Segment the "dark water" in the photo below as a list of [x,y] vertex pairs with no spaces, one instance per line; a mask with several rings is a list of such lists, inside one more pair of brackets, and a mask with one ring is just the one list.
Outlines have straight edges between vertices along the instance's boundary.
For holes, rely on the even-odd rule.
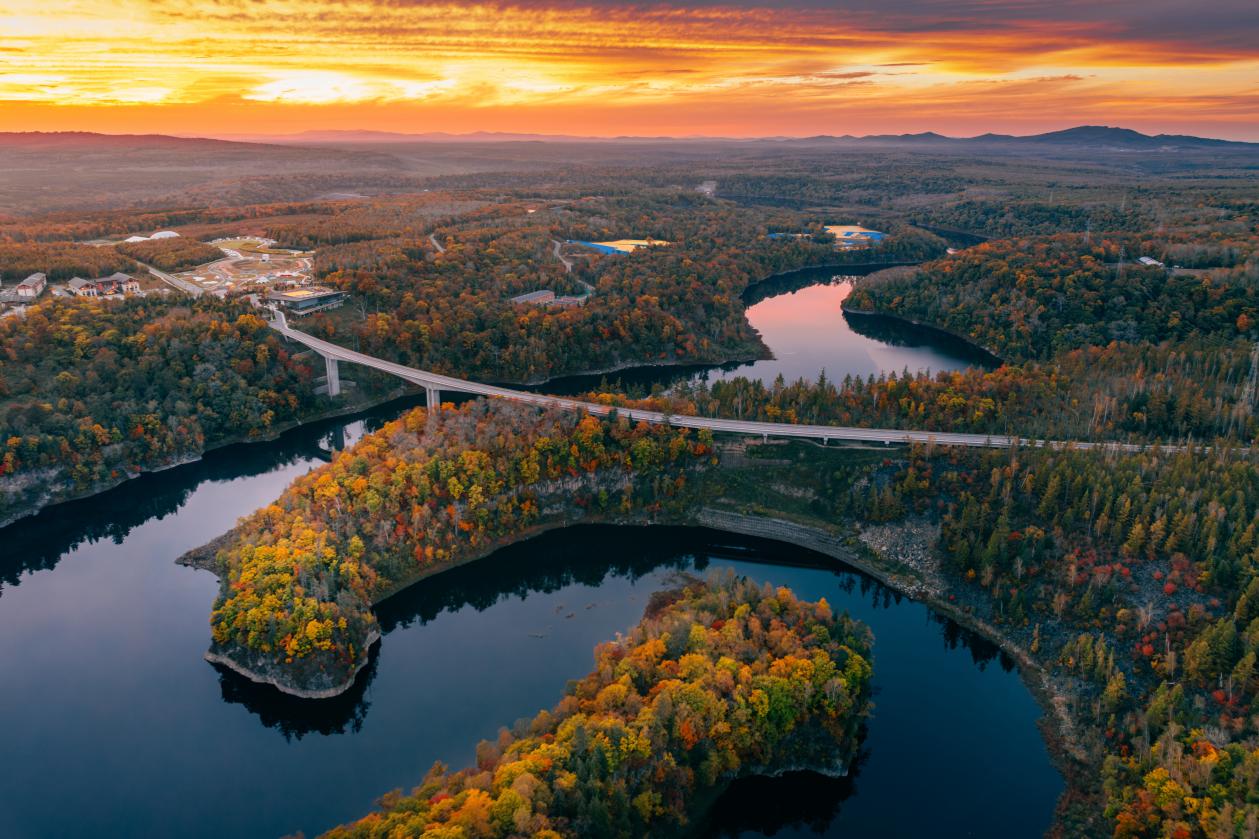
[[780,374],[789,383],[801,377],[812,382],[823,372],[833,381],[841,381],[846,374],[862,378],[886,372],[932,372],[949,371],[982,364],[988,359],[959,342],[887,321],[876,325],[843,316],[841,303],[853,290],[850,281],[825,284],[813,284],[767,298],[749,307],[747,316],[775,357],[700,374],[711,380],[742,376],[770,383]]
[[564,377],[537,388],[548,392],[578,394],[598,388],[602,380],[646,391],[654,385],[748,377],[771,384],[780,374],[788,384],[800,378],[814,382],[823,372],[830,380],[841,383],[845,376],[864,377],[886,373],[950,371],[975,366],[995,366],[999,360],[957,338],[887,318],[845,316],[841,307],[854,285],[843,277],[863,276],[886,265],[855,265],[842,267],[812,268],[790,272],[753,286],[744,294],[749,322],[758,332],[774,357],[751,362],[709,366],[693,365],[632,368],[604,375]]
[[590,669],[592,646],[635,624],[650,593],[669,584],[674,573],[725,567],[829,601],[870,623],[876,635],[876,708],[859,762],[849,778],[834,780],[808,775],[742,782],[718,805],[710,831],[715,835],[1032,836],[1047,827],[1061,783],[1035,727],[1039,709],[997,650],[869,580],[811,553],[710,532],[662,529],[578,528],[518,546],[415,586],[379,609],[386,635],[353,691],[333,701],[300,702],[218,671],[201,658],[208,644],[208,612],[218,587],[212,575],[172,564],[177,555],[218,535],[340,447],[399,413],[401,402],[351,421],[331,421],[297,429],[276,442],[213,451],[203,462],[141,478],[92,499],[61,505],[0,532],[0,713],[7,722],[0,743],[0,837],[91,836],[270,837],[303,829],[308,835],[365,813],[379,793],[416,783],[435,759],[461,766],[473,761],[475,744],[509,722],[555,703],[567,682]]

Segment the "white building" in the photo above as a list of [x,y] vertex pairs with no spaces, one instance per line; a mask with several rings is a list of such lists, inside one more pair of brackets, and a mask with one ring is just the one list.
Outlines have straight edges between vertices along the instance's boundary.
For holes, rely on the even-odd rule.
[[173,231],[157,231],[149,238],[156,239],[162,239],[177,238],[180,234]]
[[1139,263],[1146,266],[1157,267],[1164,267],[1163,263],[1147,256],[1143,256],[1138,259]]
[[39,297],[45,289],[47,284],[47,279],[45,273],[34,273],[17,285],[16,290],[18,298],[26,298],[33,299]]

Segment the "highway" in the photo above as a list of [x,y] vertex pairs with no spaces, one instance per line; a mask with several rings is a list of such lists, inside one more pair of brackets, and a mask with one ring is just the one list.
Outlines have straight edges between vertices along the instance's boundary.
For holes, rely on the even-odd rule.
[[[426,388],[432,398],[441,391],[473,394],[501,398],[534,405],[586,412],[601,416],[614,412],[637,421],[757,437],[800,438],[826,443],[840,441],[892,444],[927,444],[987,448],[1007,448],[1015,444],[1040,447],[1091,449],[1131,452],[1152,448],[1174,451],[1183,450],[1185,446],[1157,446],[1112,442],[1034,440],[1008,436],[926,431],[776,423],[669,414],[636,408],[616,407],[569,398],[522,391],[447,376],[387,361],[334,344],[290,327],[283,312],[273,309],[275,317],[269,324],[284,336],[309,348],[327,360],[358,364],[385,372]],[[330,365],[330,379],[335,377],[334,365]]]

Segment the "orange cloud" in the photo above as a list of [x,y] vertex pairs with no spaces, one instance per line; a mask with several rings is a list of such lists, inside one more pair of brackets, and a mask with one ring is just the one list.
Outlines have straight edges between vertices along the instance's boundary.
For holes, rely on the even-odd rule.
[[[231,134],[332,126],[416,130],[498,130],[590,133],[771,134],[902,130],[1035,129],[1088,120],[1149,125],[1157,112],[1168,130],[1191,124],[1224,136],[1259,134],[1245,107],[1255,97],[1259,51],[1237,26],[1208,26],[1199,15],[1183,20],[1170,0],[1145,0],[1146,17],[1100,16],[1095,4],[1066,0],[1047,9],[1015,0],[891,0],[835,10],[831,4],[673,6],[582,3],[561,4],[279,0],[8,0],[0,16],[0,130],[79,129]],[[1179,104],[1173,115],[1163,104],[1171,94]]]

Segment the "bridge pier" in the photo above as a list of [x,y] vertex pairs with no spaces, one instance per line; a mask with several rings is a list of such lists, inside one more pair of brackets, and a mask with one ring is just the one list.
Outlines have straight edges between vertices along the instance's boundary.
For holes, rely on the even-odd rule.
[[440,397],[440,390],[432,386],[426,386],[426,407],[432,412],[439,410],[441,402]]
[[339,395],[341,391],[338,363],[337,359],[325,355],[326,369],[327,393],[331,398]]

